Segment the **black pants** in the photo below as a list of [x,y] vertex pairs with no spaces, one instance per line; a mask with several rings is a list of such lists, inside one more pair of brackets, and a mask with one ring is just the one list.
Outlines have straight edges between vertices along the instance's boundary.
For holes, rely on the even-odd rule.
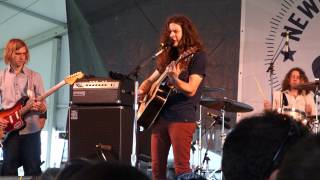
[[6,176],[17,176],[18,174],[17,169],[21,166],[23,166],[25,176],[37,176],[41,174],[41,167],[40,169],[41,161],[40,157],[41,153],[41,148],[40,131],[32,134],[23,135],[19,135],[18,132],[14,132],[9,135],[4,144],[3,151],[3,162],[2,171],[1,175]]

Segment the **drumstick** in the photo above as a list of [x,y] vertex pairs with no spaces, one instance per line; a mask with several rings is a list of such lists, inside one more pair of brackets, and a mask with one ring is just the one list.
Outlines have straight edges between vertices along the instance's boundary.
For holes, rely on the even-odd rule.
[[258,90],[261,96],[265,99],[267,99],[260,85],[260,84],[255,76],[254,75],[254,79],[256,83]]

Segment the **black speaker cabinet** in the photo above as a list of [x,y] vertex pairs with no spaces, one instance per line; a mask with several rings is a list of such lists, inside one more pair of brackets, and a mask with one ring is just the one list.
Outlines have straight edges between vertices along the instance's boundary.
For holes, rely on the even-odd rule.
[[82,157],[91,158],[99,156],[101,150],[110,154],[116,159],[129,164],[132,150],[133,118],[134,115],[132,107],[120,106],[72,106],[69,110],[69,159]]

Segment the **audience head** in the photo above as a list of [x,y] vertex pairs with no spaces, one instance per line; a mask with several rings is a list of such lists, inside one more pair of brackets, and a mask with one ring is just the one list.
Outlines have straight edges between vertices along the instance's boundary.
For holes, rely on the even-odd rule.
[[320,170],[320,135],[311,136],[306,138],[302,140],[293,147],[286,155],[280,168],[278,173],[277,180],[305,180],[303,179],[312,180],[318,180],[320,173],[319,168]]
[[89,167],[92,163],[93,165],[93,161],[89,160],[85,158],[77,158],[79,159],[75,159],[68,161],[64,168],[63,168],[57,176],[56,180],[66,180],[71,178],[75,175],[80,172],[87,167]]
[[285,115],[278,114],[274,112],[265,112],[264,114],[243,119],[235,127],[228,135],[224,144],[222,162],[222,170],[226,180],[249,179],[264,180],[269,178],[274,170],[278,169],[284,155],[290,148],[294,144],[300,139],[308,134],[309,134],[308,129],[302,124]]
[[131,166],[113,162],[100,161],[100,162],[94,164],[84,169],[80,172],[71,178],[71,180],[89,180],[87,179],[98,180],[113,179],[115,180],[119,179],[132,180],[149,180],[149,178],[144,174],[137,169]]
[[39,178],[39,180],[55,180],[60,171],[60,168],[49,168],[47,169],[43,172]]

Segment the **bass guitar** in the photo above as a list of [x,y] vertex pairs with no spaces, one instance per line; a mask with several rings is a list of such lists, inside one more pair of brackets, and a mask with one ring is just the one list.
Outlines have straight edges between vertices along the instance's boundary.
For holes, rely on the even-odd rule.
[[[3,131],[7,134],[13,131],[17,131],[23,129],[25,126],[24,115],[28,112],[29,112],[32,107],[34,101],[29,99],[29,98],[30,97],[27,96],[23,97],[11,108],[3,110],[0,110],[0,118],[5,119],[8,121],[7,127]],[[39,101],[42,101],[60,88],[66,84],[72,85],[77,80],[83,78],[84,74],[82,72],[78,72],[68,76],[63,80],[59,83],[50,89],[42,95],[36,98],[38,102]]]
[[[153,84],[152,84],[150,89],[139,106],[138,112],[137,115],[138,117],[137,122],[138,126],[142,127],[144,131],[145,130],[148,129],[155,123],[157,118],[159,114],[166,102],[168,98],[171,93],[173,88],[167,85],[166,81],[168,71],[167,68],[165,70]],[[189,61],[191,60],[193,55],[198,49],[194,47],[192,47],[186,51],[181,54],[176,61],[176,64],[180,64],[178,63],[183,60],[185,61]]]

